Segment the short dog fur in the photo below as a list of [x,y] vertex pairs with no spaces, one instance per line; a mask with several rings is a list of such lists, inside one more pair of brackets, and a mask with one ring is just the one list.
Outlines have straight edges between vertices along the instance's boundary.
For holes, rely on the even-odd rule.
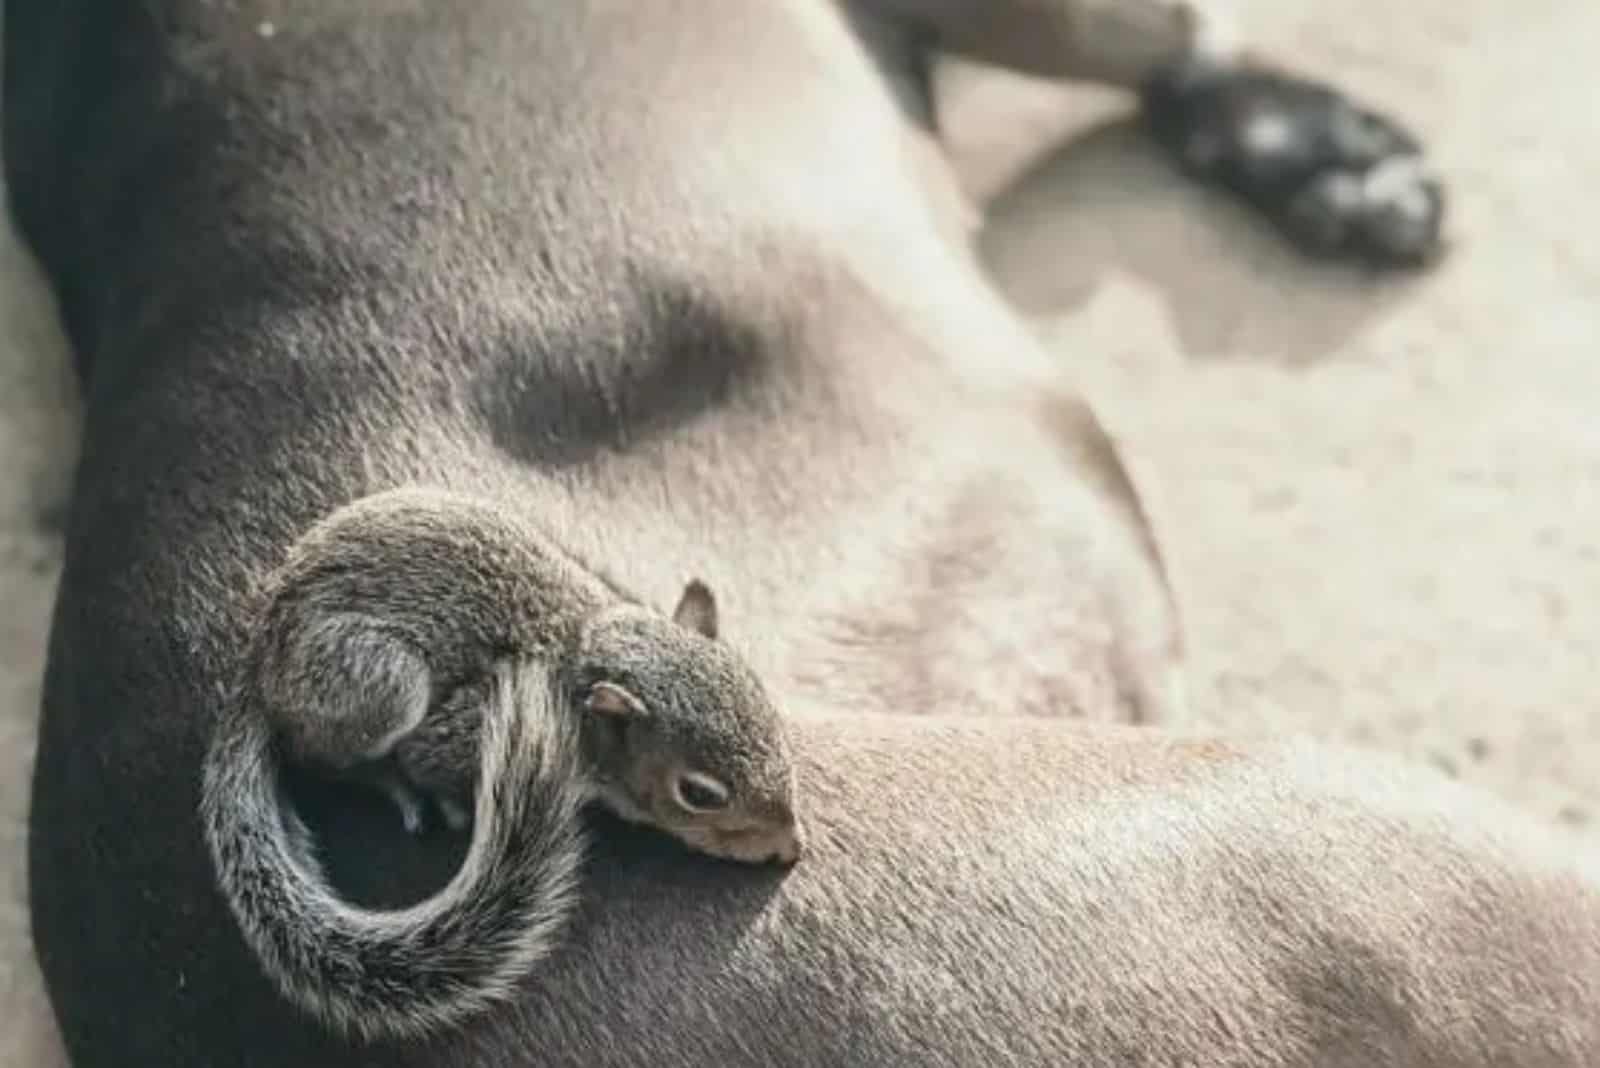
[[[1195,22],[1156,0],[883,0],[841,8],[823,0],[454,0],[8,0],[4,145],[13,210],[57,288],[85,387],[86,432],[51,643],[31,821],[30,870],[35,946],[76,1066],[501,1066],[905,1065],[1576,1066],[1600,1062],[1600,875],[1503,807],[1421,771],[1299,744],[1239,745],[1087,720],[1162,720],[1172,706],[1179,633],[1152,537],[1111,443],[983,278],[957,233],[953,182],[929,149],[934,117],[923,76],[932,49],[1141,91],[1155,132],[1190,169],[1233,190],[1314,248],[1414,263],[1436,247],[1443,199],[1407,135],[1331,93],[1208,48]],[[249,636],[251,592],[302,531],[349,500],[414,483],[510,502],[654,605],[669,605],[686,573],[704,573],[751,662],[793,718],[800,789],[808,799],[808,857],[790,873],[727,868],[619,826],[599,837],[561,946],[504,1006],[422,1041],[362,1046],[329,1033],[278,996],[228,916],[201,837],[198,768]],[[386,834],[391,814],[311,782],[294,788],[351,900],[400,905],[441,885],[460,853]]]

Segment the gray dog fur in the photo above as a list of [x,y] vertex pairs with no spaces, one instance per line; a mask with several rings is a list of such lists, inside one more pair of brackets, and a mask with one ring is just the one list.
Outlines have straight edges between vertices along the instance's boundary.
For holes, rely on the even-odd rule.
[[[6,154],[16,214],[56,285],[86,384],[86,434],[51,645],[32,817],[31,874],[36,946],[66,1043],[77,1065],[620,1065],[1585,1065],[1600,1059],[1600,879],[1495,803],[1416,770],[1304,746],[1250,747],[1062,719],[1161,719],[1178,659],[1177,628],[1141,511],[1109,443],[955,242],[949,178],[883,78],[915,105],[919,47],[955,17],[968,50],[1036,67],[1002,42],[972,41],[973,6],[950,0],[846,20],[822,0],[595,3],[172,0],[135,6],[11,0],[6,9]],[[811,812],[807,860],[788,874],[717,866],[618,825],[600,835],[562,945],[508,1006],[427,1041],[356,1047],[280,999],[231,921],[203,845],[197,772],[250,635],[249,593],[305,528],[351,499],[416,482],[518,503],[562,544],[660,606],[702,562],[751,663],[794,717],[799,784]],[[459,856],[384,838],[388,814],[305,797],[335,880],[355,901],[414,902],[445,881]],[[1020,0],[995,7],[1014,31],[1058,8]],[[1013,32],[1028,52],[1060,34]]]

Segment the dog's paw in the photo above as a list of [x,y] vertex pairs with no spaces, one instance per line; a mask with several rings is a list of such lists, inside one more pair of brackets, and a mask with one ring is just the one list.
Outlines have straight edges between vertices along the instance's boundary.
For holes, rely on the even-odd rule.
[[1433,260],[1440,250],[1445,201],[1442,185],[1429,171],[1418,140],[1392,120],[1360,108],[1336,90],[1295,77],[1257,68],[1205,68],[1197,66],[1176,69],[1153,80],[1144,93],[1145,116],[1155,137],[1195,177],[1228,189],[1261,211],[1307,251],[1320,256],[1362,258],[1380,265],[1418,266]]

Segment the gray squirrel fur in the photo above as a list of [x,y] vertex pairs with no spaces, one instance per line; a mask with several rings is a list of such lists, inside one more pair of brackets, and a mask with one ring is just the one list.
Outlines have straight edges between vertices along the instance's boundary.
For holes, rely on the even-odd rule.
[[[664,830],[702,852],[748,862],[796,861],[800,844],[783,724],[759,680],[717,636],[715,600],[702,582],[690,581],[672,619],[625,600],[550,544],[534,527],[480,501],[444,492],[410,489],[377,494],[336,511],[299,540],[268,586],[260,632],[206,759],[201,811],[220,882],[242,929],[281,991],[332,1026],[370,1038],[407,1034],[451,1024],[502,999],[552,951],[575,902],[584,841],[578,810],[595,800],[625,819]],[[475,807],[472,841],[458,874],[439,893],[402,912],[359,909],[340,900],[318,868],[307,828],[281,798],[278,753],[300,764],[348,774],[387,761],[394,765],[378,774],[409,816],[420,795]],[[685,774],[724,792],[716,811],[694,812],[676,798],[673,785]]]
[[[36,952],[74,1068],[707,1068],[1105,1068],[1228,1065],[1238,1068],[1590,1068],[1600,1061],[1600,873],[1546,827],[1432,772],[1333,747],[1212,740],[1104,720],[1162,721],[1181,645],[1154,538],[1114,445],[962,246],[956,184],[933,143],[924,72],[940,44],[1056,76],[1134,83],[1186,58],[1191,41],[1108,32],[1128,1],[895,0],[843,9],[821,0],[593,2],[362,0],[7,0],[5,74],[7,184],[21,226],[55,284],[85,382],[87,420],[49,657],[29,829],[30,906]],[[436,485],[537,516],[552,540],[655,605],[670,605],[691,572],[714,586],[729,631],[787,715],[807,829],[806,860],[792,868],[720,865],[600,815],[567,936],[506,1003],[425,1037],[362,1045],[310,1018],[273,987],[218,891],[199,816],[199,770],[254,630],[252,591],[307,526],[354,499],[411,483]],[[437,892],[459,859],[440,835],[418,840],[356,800],[305,805],[330,879],[353,900],[403,906]],[[1173,135],[1203,135],[1238,102],[1226,97]]]
[[509,662],[495,669],[491,705],[481,733],[483,779],[496,787],[480,792],[474,836],[463,864],[449,884],[425,902],[405,910],[377,911],[348,906],[324,886],[305,828],[281,803],[268,726],[244,713],[223,719],[208,760],[201,809],[223,889],[263,967],[286,998],[334,1029],[370,1038],[409,1034],[449,1025],[496,1002],[554,946],[575,903],[585,850],[579,814],[587,798],[573,754],[577,747],[548,671]]

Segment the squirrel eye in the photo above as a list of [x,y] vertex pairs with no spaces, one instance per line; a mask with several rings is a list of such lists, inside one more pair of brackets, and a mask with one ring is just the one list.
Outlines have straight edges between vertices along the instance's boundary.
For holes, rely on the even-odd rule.
[[680,806],[691,812],[701,813],[721,810],[729,804],[731,794],[727,787],[712,777],[698,772],[689,772],[679,776],[674,785],[676,799]]

